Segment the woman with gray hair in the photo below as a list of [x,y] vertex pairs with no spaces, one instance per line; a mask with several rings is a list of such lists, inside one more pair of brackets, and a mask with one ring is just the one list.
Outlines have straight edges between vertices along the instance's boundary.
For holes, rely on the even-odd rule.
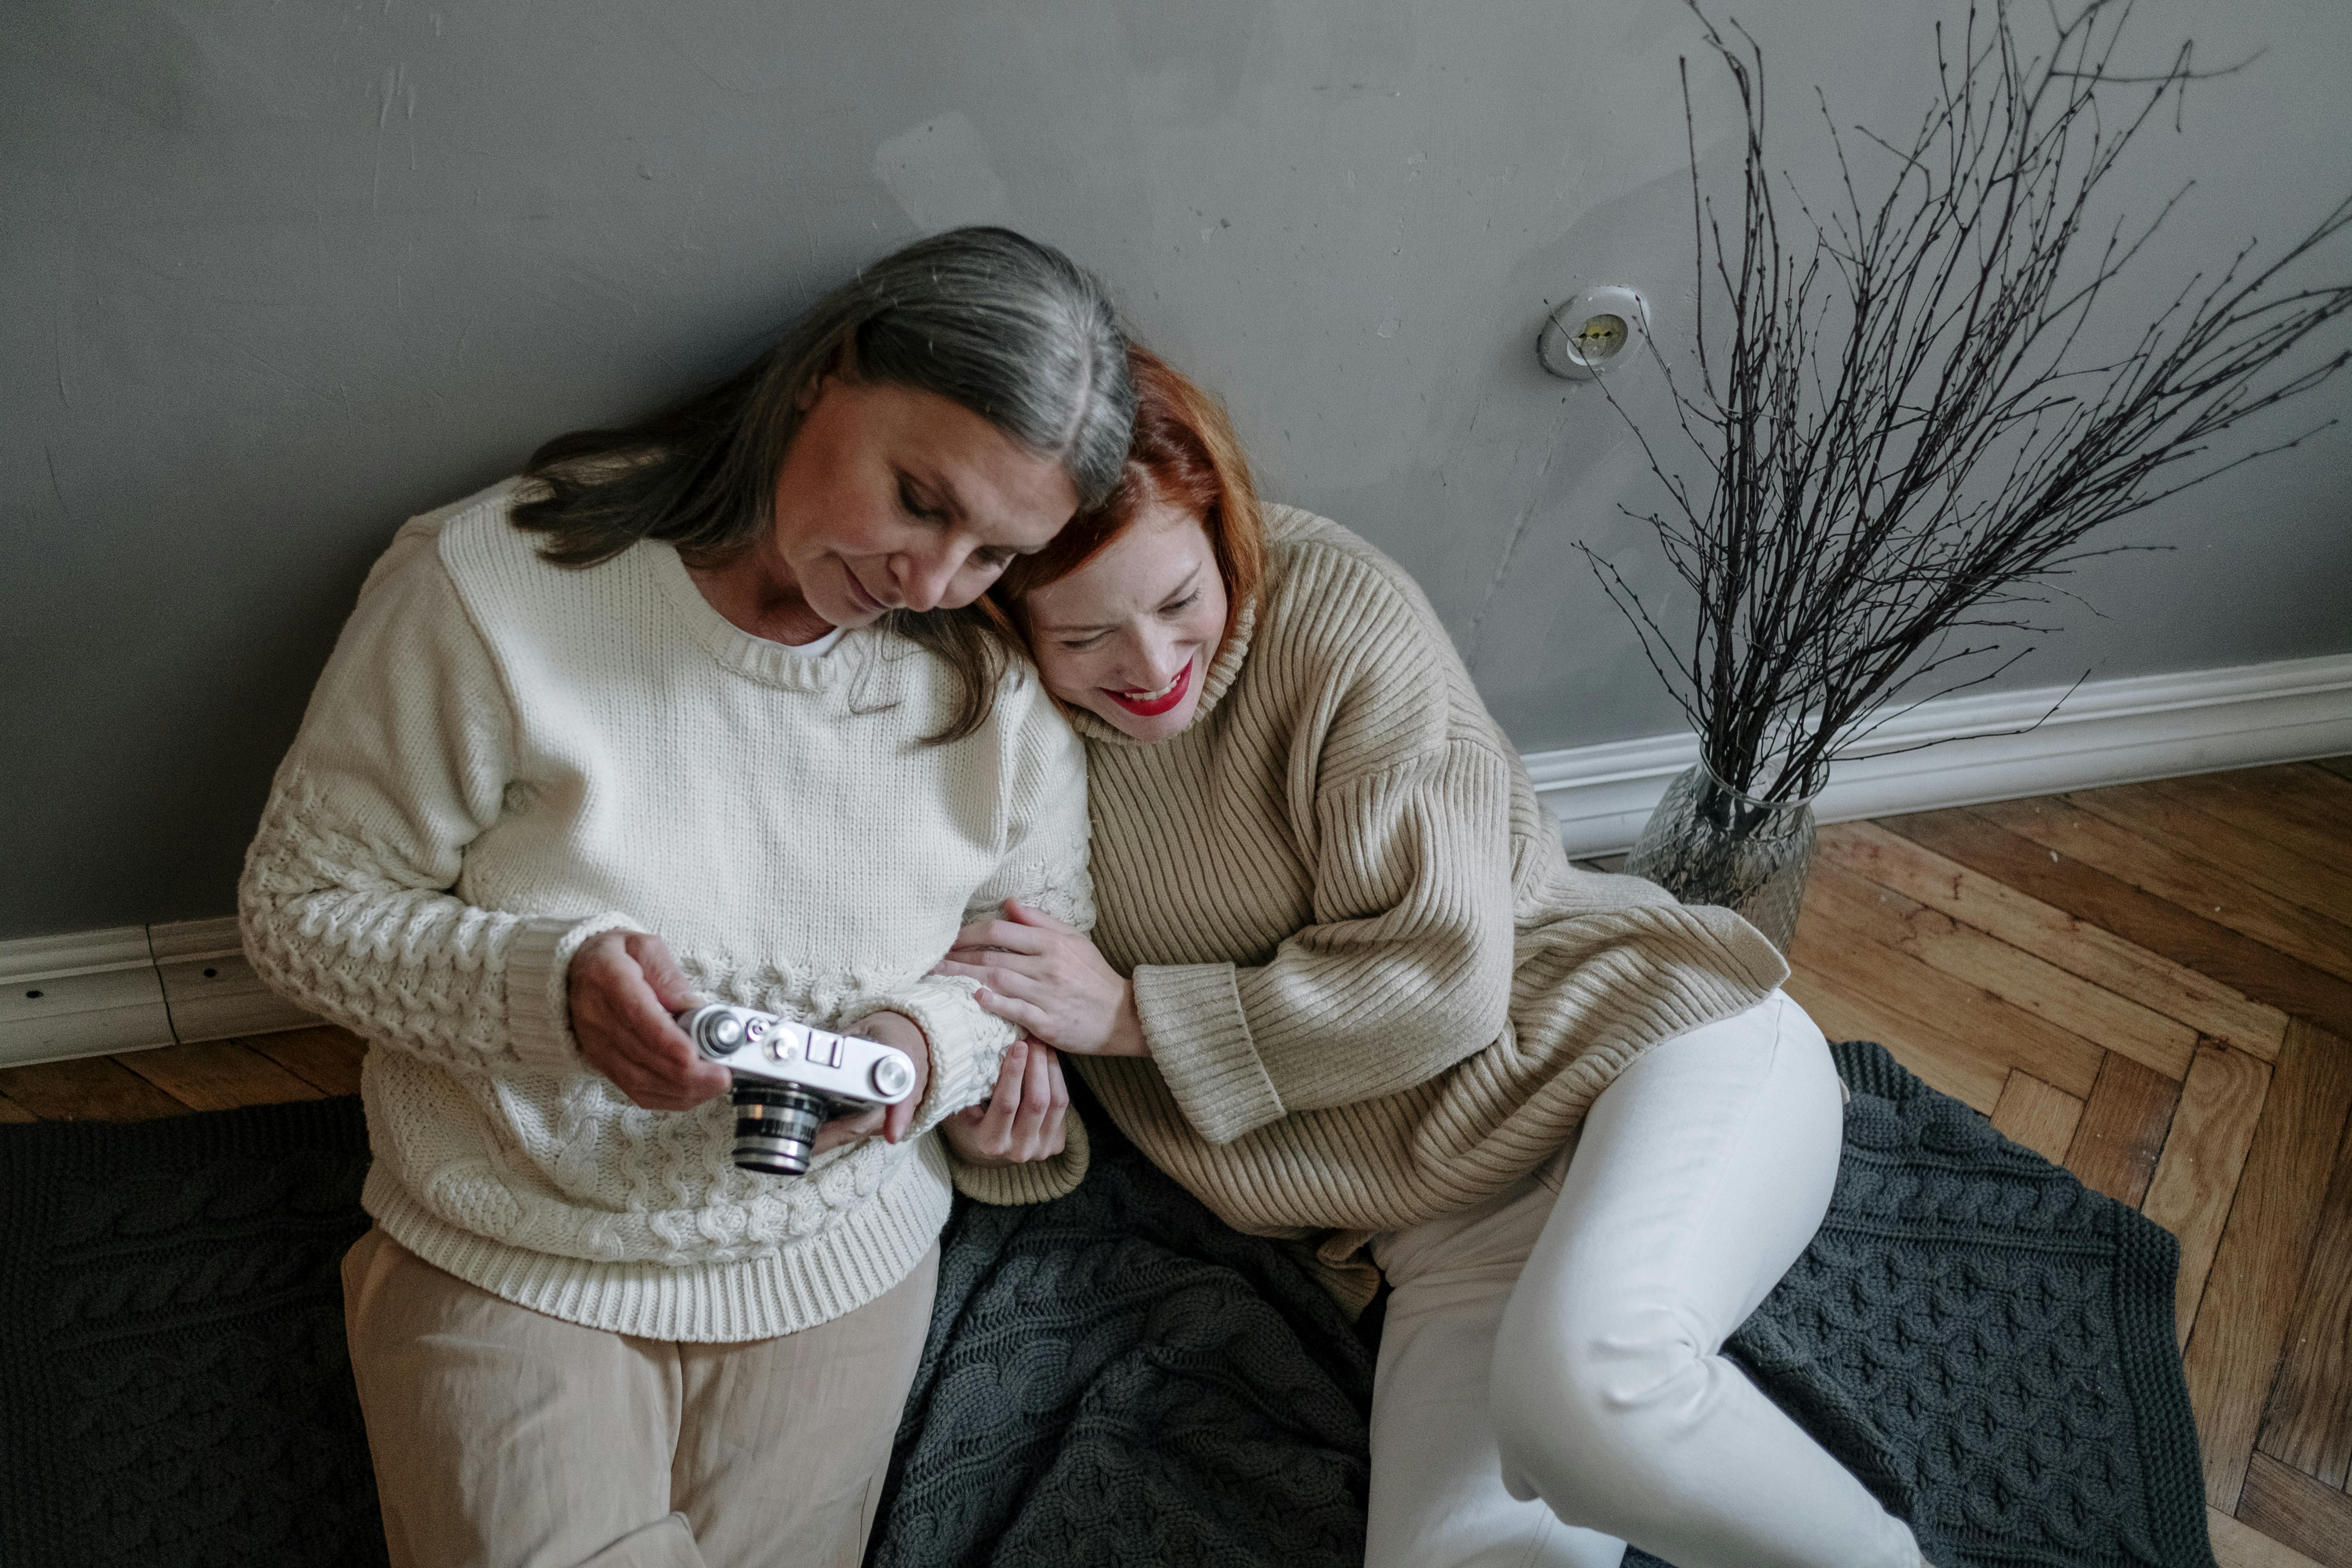
[[[395,1565],[856,1563],[927,1323],[950,1183],[930,1126],[986,1095],[1014,1031],[974,1005],[970,984],[926,976],[967,915],[1012,895],[1088,925],[1083,756],[1063,719],[965,611],[1013,558],[1042,548],[1118,477],[1134,408],[1123,341],[1101,287],[1060,254],[1003,230],[971,228],[910,246],[825,297],[771,351],[719,386],[635,427],[558,438],[516,479],[408,523],[371,574],[276,780],[240,889],[247,951],[277,990],[371,1041],[362,1084],[375,1158],[363,1199],[376,1224],[344,1262],[347,1328]],[[760,1175],[735,1166],[729,1072],[699,1057],[674,1016],[709,999],[787,1015],[897,1047],[915,1064],[915,1090],[899,1105],[825,1124],[804,1176]]]

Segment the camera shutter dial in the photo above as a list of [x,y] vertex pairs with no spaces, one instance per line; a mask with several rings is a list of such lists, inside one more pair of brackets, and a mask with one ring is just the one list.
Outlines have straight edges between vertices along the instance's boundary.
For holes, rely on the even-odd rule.
[[877,1092],[887,1099],[894,1100],[911,1087],[913,1073],[911,1065],[902,1055],[894,1054],[878,1058],[870,1069],[870,1079]]

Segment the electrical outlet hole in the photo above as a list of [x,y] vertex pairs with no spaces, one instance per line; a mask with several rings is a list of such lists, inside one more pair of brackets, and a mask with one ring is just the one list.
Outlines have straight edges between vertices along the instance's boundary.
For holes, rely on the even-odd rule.
[[217,969],[208,967],[203,971],[204,977],[209,979],[217,977],[218,973]]
[[38,999],[45,994],[39,989],[31,989],[25,992],[26,999]]

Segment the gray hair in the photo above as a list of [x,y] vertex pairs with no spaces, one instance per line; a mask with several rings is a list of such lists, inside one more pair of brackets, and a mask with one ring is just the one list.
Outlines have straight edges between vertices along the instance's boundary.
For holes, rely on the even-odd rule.
[[[1001,227],[966,227],[924,238],[870,266],[816,302],[769,350],[719,384],[629,427],[569,433],[539,447],[525,467],[525,495],[509,511],[515,526],[547,536],[540,552],[561,566],[592,567],[647,539],[667,541],[697,563],[718,563],[740,552],[773,529],[776,478],[803,416],[803,394],[829,372],[940,395],[981,416],[1019,446],[1062,467],[1085,510],[1102,502],[1120,478],[1137,404],[1124,336],[1102,283],[1057,250]],[[890,624],[954,666],[965,689],[941,740],[961,739],[985,720],[1006,663],[1007,637],[986,618],[895,612]]]
[[560,565],[592,566],[646,539],[661,539],[700,560],[723,560],[759,540],[773,526],[774,480],[803,416],[803,393],[828,372],[842,369],[857,380],[937,394],[982,416],[1021,447],[1063,468],[1086,509],[1098,503],[1117,482],[1129,441],[1135,402],[1123,334],[1102,283],[1058,251],[1003,228],[967,227],[922,239],[877,262],[820,300],[766,352],[720,384],[635,426],[559,436],[534,453],[524,472],[535,484],[512,512],[517,526],[550,535],[541,552]]

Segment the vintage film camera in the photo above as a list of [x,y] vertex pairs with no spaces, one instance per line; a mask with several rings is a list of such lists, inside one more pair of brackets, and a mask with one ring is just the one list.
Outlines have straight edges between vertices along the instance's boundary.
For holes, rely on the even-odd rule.
[[713,1003],[677,1015],[677,1021],[704,1058],[727,1067],[734,1073],[733,1103],[737,1110],[734,1162],[740,1168],[780,1176],[805,1173],[819,1125],[837,1113],[902,1102],[914,1089],[915,1068],[907,1054],[878,1042],[822,1031],[765,1012]]

